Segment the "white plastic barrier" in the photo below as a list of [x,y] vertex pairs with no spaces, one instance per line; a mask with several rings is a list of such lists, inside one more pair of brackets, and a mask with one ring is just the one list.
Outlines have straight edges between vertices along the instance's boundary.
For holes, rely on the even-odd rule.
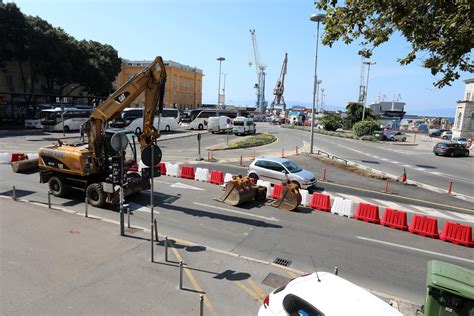
[[11,153],[0,153],[0,163],[3,164],[9,164],[11,161]]
[[272,194],[272,186],[270,182],[261,180],[257,180],[257,186],[262,186],[267,188],[267,198],[271,198]]
[[224,177],[224,183],[225,183],[229,182],[233,180],[233,175],[230,173],[226,173]]
[[310,194],[309,194],[308,190],[302,189],[300,189],[300,193],[302,198],[301,203],[301,205],[306,206],[310,205],[309,204],[309,198]]
[[172,167],[172,163],[166,162],[165,161],[166,171],[167,171],[166,174],[167,176],[171,176],[170,171]]
[[29,160],[30,159],[38,159],[38,155],[39,157],[38,153],[29,153],[27,155]]
[[353,206],[353,201],[348,199],[344,199],[339,197],[336,197],[333,203],[333,205],[331,209],[331,213],[336,214],[342,216],[350,217],[350,218],[354,217]]
[[209,177],[209,170],[205,168],[200,168],[199,166],[196,170],[195,175],[195,180],[205,182],[207,182]]
[[170,167],[169,170],[169,175],[175,177],[179,177],[180,165],[178,164],[170,164],[169,167]]

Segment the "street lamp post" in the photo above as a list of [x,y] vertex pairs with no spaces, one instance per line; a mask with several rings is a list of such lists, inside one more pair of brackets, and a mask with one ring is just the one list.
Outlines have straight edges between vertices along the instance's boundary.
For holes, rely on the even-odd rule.
[[316,101],[317,95],[316,97],[317,91],[317,69],[318,53],[319,33],[319,29],[320,23],[325,16],[325,14],[313,14],[310,16],[310,20],[317,23],[316,49],[315,54],[315,65],[314,74],[313,93],[312,108],[312,112],[311,117],[312,115],[311,124],[310,147],[310,153],[313,154],[314,136],[314,131],[315,111],[315,107],[317,100]]
[[226,87],[225,89],[226,85],[226,75],[227,77],[228,73],[223,73],[224,78],[223,89],[223,104],[225,107],[225,92],[226,90],[225,91]]
[[221,76],[221,67],[222,61],[225,61],[225,58],[223,57],[218,57],[217,59],[219,62],[219,76],[218,93],[217,105],[219,108],[220,102],[220,92]]
[[376,64],[376,62],[367,61],[362,63],[368,65],[368,69],[366,85],[364,101],[362,117],[362,122],[365,118],[365,111],[367,102],[367,98],[368,94],[367,95],[369,80],[370,70],[370,66]]

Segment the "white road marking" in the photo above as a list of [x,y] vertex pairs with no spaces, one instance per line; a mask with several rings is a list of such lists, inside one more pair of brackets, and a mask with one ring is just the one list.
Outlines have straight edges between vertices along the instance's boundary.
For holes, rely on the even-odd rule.
[[385,158],[381,158],[381,160],[385,161],[389,161],[389,159]]
[[407,168],[411,168],[411,165],[405,164],[401,166],[403,166],[403,167]]
[[418,167],[414,169],[417,169],[415,170],[422,171],[426,171],[427,169],[419,167]]
[[412,206],[414,205],[410,206],[410,207],[425,213],[436,217],[440,217],[449,219],[453,219],[453,218],[440,211],[425,207],[419,206]]
[[[135,212],[142,212],[151,213],[151,209],[147,207],[144,206],[137,209],[133,210],[130,211]],[[158,211],[154,210],[154,214],[162,214]]]
[[383,241],[364,237],[360,236],[355,236],[359,239],[372,242],[377,243],[388,245],[394,247],[398,247],[404,249],[415,251],[419,252],[433,255],[452,259],[466,262],[470,263],[474,263],[474,260],[458,257],[441,253],[433,251],[426,250],[418,248],[407,246],[397,244]]
[[178,182],[169,186],[172,188],[174,188],[189,189],[194,190],[205,191],[205,189],[200,188]]
[[448,213],[455,218],[459,218],[463,221],[469,222],[470,223],[474,223],[474,215],[466,214],[457,212],[447,211],[447,213]]
[[432,171],[429,173],[436,175],[442,175],[442,173],[436,171]]
[[196,202],[192,202],[196,205],[198,205],[210,208],[221,210],[228,212],[244,215],[257,218],[274,221],[278,221],[280,220],[274,217],[267,217],[250,213],[243,212],[225,208]]
[[392,202],[383,200],[375,199],[373,200],[377,202],[377,203],[385,208],[390,208],[396,210],[404,210],[404,208],[399,204]]

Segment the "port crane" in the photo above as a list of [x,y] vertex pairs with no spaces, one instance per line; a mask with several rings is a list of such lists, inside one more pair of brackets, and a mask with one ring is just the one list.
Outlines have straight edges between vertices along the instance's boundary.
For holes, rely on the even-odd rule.
[[284,113],[286,109],[286,103],[285,103],[283,94],[284,92],[284,84],[285,76],[287,72],[287,66],[288,58],[287,53],[285,53],[285,57],[282,66],[279,78],[276,83],[276,85],[273,91],[273,93],[275,97],[271,105],[271,112],[273,113],[276,104],[277,105],[282,105],[282,109]]
[[255,63],[257,78],[257,82],[254,87],[255,87],[257,96],[256,107],[258,112],[266,112],[267,103],[265,100],[265,75],[266,65],[262,64],[261,62],[257,44],[255,29],[250,29],[251,38],[252,40]]

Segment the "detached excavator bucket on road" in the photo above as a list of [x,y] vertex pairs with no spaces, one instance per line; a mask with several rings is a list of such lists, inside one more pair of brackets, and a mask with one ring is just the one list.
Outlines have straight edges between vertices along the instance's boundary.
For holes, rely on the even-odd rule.
[[225,188],[224,193],[221,197],[216,198],[216,200],[233,206],[236,206],[249,201],[253,200],[255,196],[255,187],[250,181],[248,177],[237,176],[232,180],[226,184]]
[[282,183],[282,193],[280,198],[270,204],[272,206],[282,209],[286,210],[291,211],[295,210],[301,203],[302,197],[297,184],[289,182],[285,183]]

